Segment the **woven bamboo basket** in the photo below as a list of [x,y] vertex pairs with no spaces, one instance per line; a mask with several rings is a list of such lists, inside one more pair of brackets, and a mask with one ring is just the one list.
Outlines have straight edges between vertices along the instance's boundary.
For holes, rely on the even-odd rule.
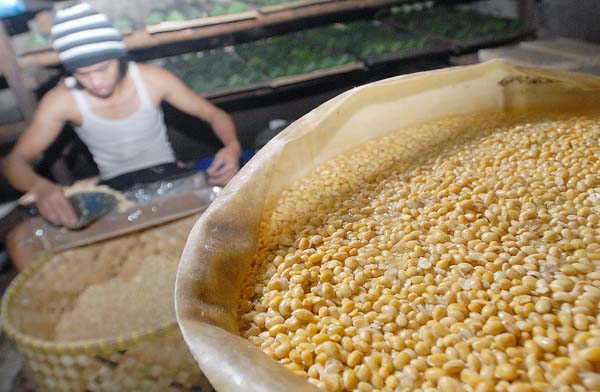
[[[300,376],[287,369],[240,335],[237,316],[245,281],[258,245],[258,235],[261,219],[268,206],[273,205],[286,187],[330,159],[362,144],[403,128],[450,116],[487,111],[503,111],[529,109],[558,110],[596,110],[600,105],[600,79],[587,75],[539,69],[516,67],[505,61],[492,61],[484,64],[425,72],[392,78],[352,89],[323,104],[292,124],[273,139],[238,173],[196,223],[189,236],[178,270],[175,297],[177,316],[184,338],[203,371],[219,391],[251,390],[264,392],[295,391],[319,391],[316,387]],[[422,146],[430,146],[434,141],[429,133],[407,135]],[[417,159],[423,150],[406,148],[406,159]]]
[[[2,326],[7,336],[14,342],[24,358],[24,372],[38,391],[212,391],[210,384],[198,368],[181,336],[175,319],[168,323],[149,325],[144,329],[124,333],[119,336],[110,336],[79,341],[57,341],[54,336],[56,326],[65,312],[72,308],[79,295],[90,285],[112,279],[115,269],[100,267],[93,256],[72,260],[50,255],[44,256],[14,280],[4,295],[1,311]],[[141,302],[140,307],[153,305]]]

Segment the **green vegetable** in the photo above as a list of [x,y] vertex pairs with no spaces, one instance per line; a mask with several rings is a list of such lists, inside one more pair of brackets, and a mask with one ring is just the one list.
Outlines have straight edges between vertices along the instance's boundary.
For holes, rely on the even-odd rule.
[[172,22],[177,21],[184,21],[187,19],[186,17],[181,11],[177,10],[172,10],[174,11],[169,12],[164,20]]
[[203,15],[202,11],[199,8],[195,7],[190,7],[187,12],[187,15],[188,19],[197,19],[202,17]]
[[192,90],[196,91],[197,92],[205,92],[207,89],[206,82],[202,79],[204,78],[192,78],[191,82],[189,83]]
[[476,12],[461,9],[457,7],[443,5],[435,6],[430,2],[426,2],[419,6],[417,11],[405,14],[398,13],[393,15],[392,19],[398,24],[409,30],[422,33],[430,32],[437,35],[453,39],[470,41],[507,33],[518,31],[521,27],[521,21],[480,14]]
[[239,1],[232,1],[227,9],[227,14],[232,14],[244,12],[248,10],[248,6],[246,4]]
[[132,28],[132,24],[130,20],[126,18],[117,18],[114,23],[114,27],[119,30],[122,31],[127,30],[131,30]]
[[299,74],[306,73],[306,71],[304,67],[302,65],[298,64],[290,64],[285,73],[288,75],[295,75]]
[[342,65],[347,64],[353,61],[352,57],[350,55],[346,54],[345,54],[340,57],[339,56],[338,65]]
[[195,54],[197,53],[184,53],[186,54],[181,55],[181,60],[182,60],[186,63],[191,63],[197,60],[198,58],[199,57]]
[[272,78],[276,78],[281,77],[286,75],[285,71],[282,68],[278,67],[274,67],[269,74],[270,77]]
[[224,49],[214,49],[208,51],[197,53],[187,53],[182,55],[169,57],[165,61],[171,71],[178,75],[182,74],[186,75],[186,83],[195,91],[202,93],[216,91],[225,88],[232,87],[245,86],[256,82],[262,80],[262,77],[253,69],[241,62]]
[[164,21],[165,17],[164,12],[155,10],[150,13],[144,20],[145,25],[149,26],[158,24]]
[[342,39],[348,33],[343,25],[337,24],[329,28],[317,28],[257,41],[236,47],[236,51],[242,57],[247,60],[249,65],[253,66],[263,73],[275,78],[313,72],[321,69],[334,67],[340,64],[344,64],[352,61],[353,57],[347,54],[345,48],[351,45]]
[[317,65],[316,61],[312,60],[308,62],[305,67],[305,72],[309,73],[314,71],[318,69],[318,65]]
[[249,59],[248,64],[249,65],[253,67],[259,66],[263,61],[263,59],[259,57],[256,56]]
[[292,2],[296,1],[298,0],[257,0],[257,4],[261,6],[274,5],[275,5]]
[[291,53],[292,55],[301,59],[308,59],[312,56],[311,55],[310,51],[305,48],[297,47],[293,49]]
[[321,63],[321,68],[323,69],[327,69],[335,67],[337,64],[337,62],[335,58],[330,57],[323,59],[323,61]]
[[48,46],[51,44],[51,40],[49,36],[35,33],[31,36],[28,41],[28,47],[32,49],[36,49]]
[[241,75],[235,74],[229,78],[227,85],[230,87],[233,87],[245,84],[245,80]]
[[226,10],[228,9],[223,6],[219,4],[215,6],[210,10],[208,15],[211,16],[217,16],[226,15],[228,11]]

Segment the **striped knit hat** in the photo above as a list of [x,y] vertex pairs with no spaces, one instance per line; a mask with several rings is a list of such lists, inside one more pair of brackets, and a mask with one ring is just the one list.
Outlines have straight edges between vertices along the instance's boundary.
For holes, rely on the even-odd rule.
[[127,49],[118,30],[114,28],[106,15],[99,13],[87,3],[81,3],[71,7],[57,11],[51,31],[53,46],[66,70],[71,72],[78,68],[95,64],[106,60],[123,58],[127,53]]

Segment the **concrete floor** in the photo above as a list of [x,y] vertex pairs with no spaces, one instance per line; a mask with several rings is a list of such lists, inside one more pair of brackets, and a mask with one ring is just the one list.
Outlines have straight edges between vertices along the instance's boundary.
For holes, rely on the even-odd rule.
[[18,392],[33,391],[22,373],[22,359],[20,355],[13,344],[7,340],[4,336],[0,336],[0,392]]
[[[34,390],[28,382],[22,372],[22,358],[16,349],[15,345],[7,339],[4,334],[0,331],[0,392],[30,392]],[[12,280],[16,275],[16,271],[10,267],[5,271],[0,273],[0,298]]]

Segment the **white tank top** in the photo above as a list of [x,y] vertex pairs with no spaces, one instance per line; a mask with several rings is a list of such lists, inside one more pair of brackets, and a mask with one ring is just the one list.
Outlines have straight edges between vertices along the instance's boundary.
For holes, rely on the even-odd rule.
[[[89,106],[82,91],[76,88],[70,88],[82,115],[83,120],[81,127],[75,127],[75,131],[88,148],[99,170],[101,179],[106,180],[125,173],[156,165],[175,161],[175,156],[171,145],[168,139],[162,110],[153,105],[143,82],[136,64],[131,62],[128,69],[136,86],[139,102],[139,107],[134,113],[127,117],[118,119],[110,119],[102,117],[94,113]],[[75,79],[67,80],[67,86],[74,85]]]

